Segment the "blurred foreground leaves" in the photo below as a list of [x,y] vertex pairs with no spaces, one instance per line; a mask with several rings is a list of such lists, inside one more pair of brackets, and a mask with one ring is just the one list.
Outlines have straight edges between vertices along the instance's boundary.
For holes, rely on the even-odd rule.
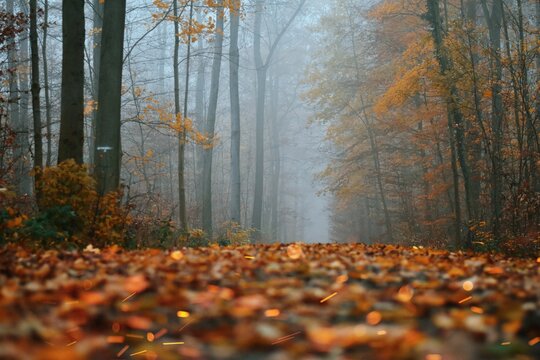
[[195,249],[126,251],[116,246],[104,249],[89,246],[83,251],[31,251],[12,245],[0,249],[0,359],[111,359],[115,358],[178,359],[533,359],[540,358],[540,260],[506,258],[498,255],[455,253],[430,249],[390,246],[294,244],[199,248]]

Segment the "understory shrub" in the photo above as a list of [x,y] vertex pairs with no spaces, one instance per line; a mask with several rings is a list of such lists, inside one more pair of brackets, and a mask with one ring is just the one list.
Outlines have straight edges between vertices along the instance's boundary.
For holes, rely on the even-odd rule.
[[233,222],[225,222],[221,227],[218,233],[217,242],[220,246],[239,245],[245,245],[250,243],[250,238],[253,232],[253,229],[244,229],[240,224]]
[[115,244],[123,245],[126,226],[130,220],[128,207],[121,205],[121,191],[112,192],[102,196],[97,193],[95,179],[89,175],[87,166],[78,164],[72,160],[67,160],[56,166],[43,169],[36,172],[36,188],[38,211],[36,215],[24,221],[11,237],[15,239],[23,239],[31,245],[52,246],[83,247],[89,244],[99,247]]

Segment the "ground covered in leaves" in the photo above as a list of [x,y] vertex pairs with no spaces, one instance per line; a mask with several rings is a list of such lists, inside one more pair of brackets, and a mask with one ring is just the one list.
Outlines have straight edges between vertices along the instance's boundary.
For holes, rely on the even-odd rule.
[[510,259],[495,255],[455,253],[425,249],[390,246],[292,244],[288,245],[246,246],[224,248],[214,247],[197,249],[128,251],[117,248],[101,249],[88,248],[84,251],[31,251],[12,246],[0,248],[0,358],[5,359],[272,359],[460,359],[540,359],[540,259]]

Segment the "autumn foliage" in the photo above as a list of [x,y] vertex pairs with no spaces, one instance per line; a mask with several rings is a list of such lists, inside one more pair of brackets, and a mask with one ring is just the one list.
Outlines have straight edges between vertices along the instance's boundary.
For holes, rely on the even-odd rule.
[[[333,160],[319,176],[333,198],[333,239],[337,241],[378,241],[447,247],[467,247],[479,250],[507,250],[527,246],[529,253],[536,254],[540,208],[538,121],[540,112],[539,88],[538,17],[533,2],[507,1],[502,11],[496,8],[497,1],[410,1],[388,0],[365,4],[339,0],[322,18],[316,30],[320,37],[320,51],[306,78],[309,89],[305,95],[306,100],[316,111],[313,120],[325,124]],[[501,17],[497,24],[489,14],[494,13]]]
[[72,160],[68,160],[56,166],[37,171],[36,189],[38,194],[38,212],[30,217],[26,215],[18,215],[14,209],[6,208],[2,225],[5,229],[9,241],[23,241],[32,245],[49,246],[85,247],[90,244],[101,246],[124,243],[125,237],[125,232],[130,221],[127,207],[121,206],[121,192],[113,192],[102,196],[98,195],[94,178],[88,174],[86,166],[77,164]]
[[0,357],[11,359],[30,357],[43,359],[160,358],[216,359],[371,359],[375,360],[444,359],[477,360],[536,359],[540,356],[539,259],[513,259],[498,255],[440,251],[418,247],[348,244],[309,245],[299,243],[286,245],[185,248],[165,251],[155,250],[125,251],[116,246],[104,248],[90,247],[83,251],[27,250],[14,245],[0,248],[0,281],[3,285],[0,300]]

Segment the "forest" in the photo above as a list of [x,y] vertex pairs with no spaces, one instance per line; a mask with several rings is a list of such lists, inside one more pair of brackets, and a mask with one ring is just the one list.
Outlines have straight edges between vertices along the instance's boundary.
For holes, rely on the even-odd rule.
[[0,359],[317,359],[524,360],[540,358],[540,0],[7,0],[0,3]]

